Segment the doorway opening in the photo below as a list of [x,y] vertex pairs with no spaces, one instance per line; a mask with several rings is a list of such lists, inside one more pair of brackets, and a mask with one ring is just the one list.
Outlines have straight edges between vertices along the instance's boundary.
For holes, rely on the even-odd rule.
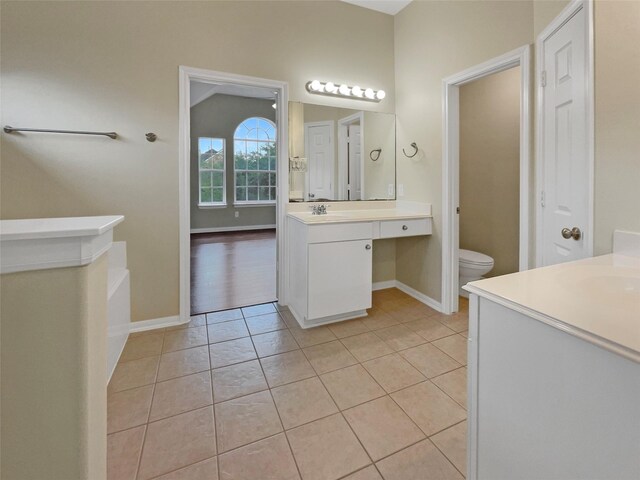
[[340,199],[345,200],[361,200],[365,198],[364,185],[364,172],[362,155],[364,142],[364,112],[359,112],[338,120],[338,158],[339,178],[338,183],[340,187]]
[[[442,305],[445,313],[458,312],[461,283],[482,270],[480,276],[497,267],[494,272],[499,274],[529,269],[529,207],[532,188],[530,184],[530,78],[530,48],[528,45],[443,80],[444,108],[443,153],[444,162],[443,189],[443,246]],[[491,99],[501,111],[478,113],[482,106],[482,98],[513,80],[514,74],[517,78],[516,93],[517,113],[505,111],[507,102],[498,95]],[[500,122],[517,123],[509,141],[505,143],[505,129],[500,127]],[[477,217],[484,213],[498,211],[502,217],[494,221]],[[460,268],[460,251],[462,247],[464,269]],[[466,188],[461,196],[461,182]],[[461,212],[463,208],[468,208],[466,215]],[[477,129],[484,130],[478,135]]]
[[284,207],[279,199],[281,185],[288,185],[286,137],[286,83],[182,67],[180,71],[180,95],[181,251],[181,321],[188,321],[190,316],[278,301],[284,282],[280,275],[284,236],[280,230]]

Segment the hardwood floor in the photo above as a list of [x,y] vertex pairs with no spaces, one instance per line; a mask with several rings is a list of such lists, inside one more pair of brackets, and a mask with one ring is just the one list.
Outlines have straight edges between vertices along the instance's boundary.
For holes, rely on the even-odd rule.
[[276,301],[276,239],[275,230],[261,230],[259,231],[231,232],[208,234],[191,234],[191,315]]

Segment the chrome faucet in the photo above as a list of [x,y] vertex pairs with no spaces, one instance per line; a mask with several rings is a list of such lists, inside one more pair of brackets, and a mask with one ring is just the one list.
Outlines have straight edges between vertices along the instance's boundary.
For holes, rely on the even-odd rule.
[[329,206],[325,204],[318,204],[320,205],[315,205],[311,206],[312,214],[313,215],[326,215],[327,213],[327,209]]

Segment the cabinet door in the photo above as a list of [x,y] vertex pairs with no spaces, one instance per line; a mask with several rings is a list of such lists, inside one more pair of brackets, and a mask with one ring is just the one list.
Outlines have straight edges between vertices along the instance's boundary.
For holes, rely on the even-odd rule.
[[371,308],[372,270],[372,240],[356,240],[350,241],[310,244],[308,248],[308,318],[313,319]]

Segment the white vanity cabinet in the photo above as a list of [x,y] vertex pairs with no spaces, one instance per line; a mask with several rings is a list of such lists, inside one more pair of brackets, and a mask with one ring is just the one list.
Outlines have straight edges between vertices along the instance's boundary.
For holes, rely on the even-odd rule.
[[315,224],[309,225],[289,218],[289,277],[290,297],[289,307],[303,327],[366,315],[366,309],[371,307],[372,271],[372,222],[361,222],[349,224]]
[[427,235],[431,233],[431,218],[424,215],[403,215],[391,209],[384,212],[358,211],[337,212],[326,215],[312,216],[306,213],[290,214],[287,221],[288,285],[287,303],[298,323],[304,328],[365,316],[371,306],[372,292],[373,239],[402,237],[416,235]]

